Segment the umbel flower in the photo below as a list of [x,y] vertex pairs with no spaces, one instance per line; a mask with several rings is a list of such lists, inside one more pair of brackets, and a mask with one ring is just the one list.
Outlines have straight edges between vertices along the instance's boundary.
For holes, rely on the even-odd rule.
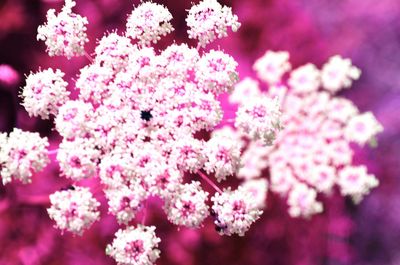
[[[333,94],[341,89],[349,88],[353,80],[359,79],[360,70],[351,64],[350,60],[335,55],[319,70],[315,65],[308,63],[290,72],[289,53],[281,51],[268,51],[253,64],[258,77],[268,85],[268,91],[262,92],[257,80],[247,78],[240,82],[230,97],[230,101],[239,104],[236,123],[240,133],[248,140],[242,151],[241,162],[242,166],[238,174],[239,178],[245,179],[245,184],[257,180],[265,169],[269,168],[270,190],[281,195],[287,200],[289,214],[293,217],[309,217],[323,211],[323,205],[318,200],[317,193],[331,194],[336,184],[342,195],[350,196],[357,204],[373,188],[377,186],[379,182],[372,174],[368,174],[365,166],[353,165],[353,153],[351,144],[355,143],[362,146],[367,143],[376,144],[375,136],[384,130],[371,112],[361,113],[351,101]],[[274,120],[274,115],[264,115],[263,105],[267,100],[259,100],[263,97],[274,97],[279,103],[281,115]],[[277,134],[277,138],[270,147],[259,144],[260,139],[268,140],[268,128],[274,129],[273,122],[280,122],[281,131]],[[278,108],[268,108],[271,113]]]
[[[50,161],[49,156],[59,164],[61,175],[74,184],[70,188],[54,192],[50,197],[49,215],[59,229],[81,235],[100,217],[97,194],[79,185],[92,178],[99,178],[108,206],[108,210],[124,228],[117,231],[113,242],[107,246],[106,253],[121,265],[153,265],[160,255],[155,227],[145,225],[145,218],[138,224],[136,213],[146,210],[146,201],[154,196],[163,201],[167,218],[173,225],[200,228],[207,217],[213,218],[216,231],[221,235],[244,235],[262,214],[268,188],[286,197],[292,217],[308,217],[323,210],[322,204],[317,200],[317,192],[330,193],[335,184],[339,186],[342,194],[351,196],[357,203],[379,182],[362,166],[353,166],[350,142],[364,144],[372,141],[382,128],[372,114],[358,114],[357,108],[349,101],[333,96],[334,92],[351,84],[359,75],[358,69],[352,65],[350,60],[336,56],[319,71],[315,66],[308,64],[293,71],[286,83],[282,81],[291,67],[288,53],[269,51],[253,65],[259,78],[270,86],[268,92],[262,92],[257,81],[248,78],[238,84],[237,62],[222,50],[202,49],[216,39],[226,36],[229,28],[236,32],[241,24],[230,8],[220,4],[215,0],[203,0],[189,10],[187,20],[189,37],[198,41],[196,48],[185,44],[172,44],[160,52],[151,46],[163,36],[173,31],[170,12],[162,5],[150,2],[142,2],[129,14],[125,33],[110,32],[104,35],[98,42],[92,59],[85,51],[87,19],[71,11],[76,2],[67,0],[63,9],[56,15],[54,9],[48,12],[46,24],[38,28],[38,39],[44,40],[50,56],[87,56],[90,63],[81,69],[74,85],[78,93],[74,99],[70,98],[62,70],[49,69],[30,74],[22,93],[23,104],[30,115],[46,119],[54,117],[55,128],[62,138],[56,150],[48,150],[48,141],[37,134],[16,129],[8,135],[0,133],[0,171],[4,185],[14,179],[29,183],[34,173],[43,169]],[[231,127],[215,129],[223,119],[223,111],[218,98],[222,93],[231,93],[230,101],[239,105],[236,117]],[[221,190],[212,179],[221,182],[234,176],[244,180],[237,189],[227,188]],[[217,191],[210,198],[198,180],[209,183]],[[270,170],[269,182],[260,175],[267,166]],[[211,134],[210,139],[200,136],[205,130]]]

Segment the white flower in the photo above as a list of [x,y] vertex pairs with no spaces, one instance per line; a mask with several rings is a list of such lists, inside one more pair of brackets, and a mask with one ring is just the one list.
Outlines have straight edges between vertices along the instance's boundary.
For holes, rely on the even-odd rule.
[[197,39],[199,42],[199,46],[205,47],[208,44],[212,42],[217,38],[222,38],[227,36],[227,29],[230,27],[232,31],[236,32],[240,26],[237,16],[233,14],[231,8],[224,6],[220,4],[215,0],[202,0],[198,5],[193,5],[189,11],[186,21],[189,28],[188,32],[189,38],[193,39]]
[[347,125],[345,129],[345,137],[348,141],[352,141],[358,143],[359,145],[363,145],[369,141],[373,140],[375,136],[379,133],[383,131],[383,127],[376,119],[372,112],[367,112],[362,114],[357,115],[351,118]]
[[59,162],[62,175],[73,180],[73,181],[77,181],[93,177],[97,171],[97,167],[100,156],[100,151],[96,147],[92,139],[77,138],[73,141],[64,140],[60,145],[57,155],[57,161]]
[[140,185],[138,181],[131,181],[129,186],[121,184],[120,186],[105,189],[105,194],[108,201],[109,209],[110,213],[116,216],[118,223],[123,224],[127,224],[134,218],[136,213],[140,210],[143,204],[143,201],[147,198],[147,194],[145,190],[142,185]]
[[241,163],[242,167],[239,170],[237,174],[238,178],[250,179],[260,177],[262,172],[268,165],[268,161],[267,157],[271,151],[271,147],[267,146],[261,141],[252,141],[243,153],[241,159]]
[[95,221],[99,219],[100,213],[98,210],[100,204],[93,196],[88,188],[80,187],[73,187],[66,190],[56,192],[50,195],[50,199],[51,207],[47,209],[49,215],[56,223],[56,227],[62,230],[66,230],[75,234],[82,235],[83,231],[91,226]]
[[158,245],[161,240],[156,236],[154,226],[146,227],[148,226],[138,225],[137,228],[132,227],[128,227],[124,230],[121,229],[116,232],[115,237],[112,244],[107,245],[106,254],[112,257],[116,261],[118,265],[152,265],[159,258],[160,252],[158,249]]
[[365,195],[367,195],[371,189],[378,186],[379,182],[374,175],[367,173],[367,168],[364,166],[348,166],[339,171],[339,175],[338,184],[343,195],[350,195],[354,201],[354,202],[359,203]]
[[125,70],[129,63],[129,57],[132,53],[137,51],[137,47],[131,44],[131,40],[127,37],[118,35],[117,33],[111,33],[106,35],[101,39],[96,47],[95,52],[96,55],[94,63],[102,67],[104,67],[117,73],[121,71]]
[[285,73],[291,69],[290,63],[288,62],[289,58],[289,53],[282,51],[275,52],[271,51],[267,51],[261,58],[257,59],[252,68],[256,71],[258,77],[262,80],[266,82],[267,84],[272,85],[276,84],[280,82],[282,77]]
[[191,137],[186,136],[182,136],[179,141],[175,142],[172,147],[171,160],[175,162],[180,170],[191,172],[195,172],[201,168],[202,168],[205,161],[205,155],[203,151],[204,146],[204,142]]
[[172,16],[168,9],[161,5],[155,3],[149,2],[144,2],[134,9],[128,18],[126,35],[133,39],[137,39],[142,46],[148,45],[152,43],[156,43],[162,37],[173,31],[173,28],[170,22]]
[[237,234],[242,237],[246,231],[250,228],[251,224],[255,222],[260,216],[262,213],[253,197],[252,193],[247,191],[242,187],[240,187],[236,190],[232,191],[229,189],[224,190],[222,194],[217,193],[210,199],[213,203],[212,210],[214,211],[210,214],[214,215],[216,228],[217,232],[222,235],[228,235]]
[[196,71],[196,80],[201,88],[206,92],[210,92],[214,94],[214,95],[218,95],[224,92],[231,92],[238,79],[238,74],[236,69],[239,64],[229,55],[221,51],[211,50],[209,52],[204,54],[200,59],[197,66]]
[[277,99],[272,99],[265,97],[259,98],[254,98],[248,101],[247,104],[240,106],[237,112],[236,117],[235,126],[245,134],[249,136],[252,140],[262,140],[266,144],[270,146],[275,139],[277,132],[281,130],[281,126],[280,117],[281,119],[280,105]]
[[307,93],[315,91],[317,91],[320,85],[320,73],[318,69],[313,64],[309,63],[296,69],[291,72],[290,77],[288,81],[288,83],[295,93]]
[[244,105],[250,100],[252,100],[252,98],[256,98],[261,96],[261,92],[260,90],[258,81],[248,77],[246,77],[235,85],[235,86],[232,93],[230,94],[229,99],[230,102],[235,104]]
[[301,183],[297,183],[299,184],[294,185],[293,189],[290,191],[288,199],[289,209],[289,214],[293,217],[298,217],[300,216],[305,217],[309,217],[315,214],[322,212],[323,208],[322,204],[316,200],[317,193],[314,189],[307,187],[307,185]]
[[39,26],[38,31],[37,39],[44,41],[47,47],[48,54],[52,56],[56,55],[65,56],[69,59],[75,56],[79,56],[85,54],[84,45],[88,40],[86,32],[86,26],[88,23],[87,18],[74,13],[72,13],[72,8],[76,5],[75,1],[70,0],[66,0],[62,11],[56,15],[54,9],[50,9],[47,14],[47,23],[41,26]]
[[206,142],[204,150],[204,153],[207,159],[204,165],[204,167],[208,174],[214,172],[217,180],[219,182],[226,179],[226,177],[235,174],[239,168],[240,162],[240,150],[241,144],[233,139],[229,137],[224,136],[216,135]]
[[329,194],[331,192],[332,188],[336,181],[336,171],[334,167],[327,165],[317,165],[311,169],[311,174],[309,182],[312,185],[319,191],[324,192]]
[[268,189],[268,183],[267,179],[263,178],[259,179],[255,179],[247,180],[242,184],[241,185],[245,191],[251,193],[252,197],[255,202],[256,206],[260,209],[263,209],[266,205],[266,201]]
[[68,101],[70,92],[67,89],[67,83],[63,79],[64,73],[58,69],[54,70],[50,68],[49,69],[30,74],[27,78],[25,88],[24,86],[22,94],[23,102],[22,104],[25,108],[30,116],[39,116],[43,119],[48,119],[50,114],[53,115],[57,115],[59,107],[66,103]]
[[68,139],[73,139],[76,137],[83,137],[87,136],[91,134],[91,121],[93,114],[93,107],[90,103],[86,103],[82,101],[67,101],[64,105],[60,107],[59,112],[55,120],[55,126],[60,135]]
[[30,183],[33,173],[40,171],[50,162],[48,157],[47,148],[49,145],[47,137],[42,138],[38,133],[26,132],[16,128],[7,137],[6,134],[0,134],[0,174],[4,185],[8,183],[13,179],[19,180],[23,183]]
[[350,59],[345,59],[338,55],[337,55],[330,58],[328,62],[324,65],[321,71],[321,76],[322,86],[327,90],[333,93],[338,91],[344,88],[349,88],[351,85],[353,80],[358,80],[362,72],[357,67],[353,66]]
[[168,218],[173,224],[178,225],[189,227],[199,227],[205,218],[209,215],[208,206],[206,202],[208,198],[208,193],[202,190],[200,183],[194,181],[189,184],[180,185],[170,196],[166,201],[164,208]]

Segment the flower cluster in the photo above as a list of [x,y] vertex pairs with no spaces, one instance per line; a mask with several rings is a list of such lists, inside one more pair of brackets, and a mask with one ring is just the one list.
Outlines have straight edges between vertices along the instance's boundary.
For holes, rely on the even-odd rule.
[[0,135],[0,173],[3,184],[7,184],[13,179],[19,180],[23,183],[30,183],[33,173],[40,171],[49,163],[48,153],[47,148],[49,144],[47,138],[42,138],[38,133],[26,132],[16,128],[8,136],[2,132]]
[[208,193],[202,190],[199,182],[192,182],[192,183],[179,186],[174,194],[170,199],[166,201],[165,207],[167,214],[169,220],[176,225],[180,225],[190,227],[198,227],[209,214],[208,207],[206,203]]
[[116,232],[115,237],[112,244],[108,245],[106,249],[106,254],[114,258],[116,262],[120,265],[134,264],[147,265],[152,265],[159,258],[160,252],[157,248],[160,240],[156,235],[154,226],[149,227],[141,225],[139,225],[135,228],[133,227],[129,227],[124,230],[120,229],[120,230]]
[[[244,166],[239,172],[238,177],[248,180],[260,177],[263,170],[269,167],[270,175],[270,189],[286,198],[289,206],[289,214],[294,217],[309,217],[314,214],[321,212],[323,208],[317,197],[318,191],[328,195],[333,192],[333,187],[337,184],[341,193],[352,197],[355,202],[359,202],[370,190],[378,185],[378,180],[372,175],[367,173],[366,166],[352,166],[353,154],[351,143],[362,145],[369,142],[375,145],[375,136],[384,129],[370,112],[360,114],[356,106],[349,100],[333,95],[334,92],[351,85],[351,81],[359,78],[360,72],[348,59],[344,59],[339,56],[334,56],[319,71],[314,64],[307,64],[287,73],[292,67],[288,61],[289,57],[288,52],[277,52],[267,51],[254,65],[258,77],[269,85],[268,92],[261,92],[258,82],[248,78],[237,85],[238,91],[231,95],[231,101],[239,104],[236,122],[239,132],[242,131],[249,142],[245,147],[241,160]],[[251,104],[245,106],[246,102],[259,102],[262,97],[267,98],[275,97],[280,106],[281,115],[280,119],[282,131],[277,134],[276,140],[270,148],[255,143],[260,137],[254,137],[260,125],[267,126],[268,122],[255,122],[255,114],[245,116],[252,109]],[[268,99],[263,99],[259,104],[263,103],[267,106]],[[249,96],[244,100],[240,99],[242,94]],[[247,158],[250,154],[254,159]],[[274,116],[266,115],[269,119]],[[262,132],[269,132],[263,128]]]
[[222,5],[215,0],[203,0],[197,5],[195,5],[190,9],[189,14],[186,20],[188,27],[190,28],[188,32],[190,38],[199,40],[199,45],[204,47],[208,44],[213,41],[217,38],[221,38],[227,36],[227,28],[231,27],[232,31],[236,32],[240,26],[237,16],[233,14],[231,8]]
[[37,39],[44,41],[47,47],[48,54],[51,56],[65,56],[68,58],[85,54],[84,45],[88,40],[86,32],[86,26],[88,22],[86,18],[72,12],[72,8],[77,4],[72,0],[66,0],[62,11],[56,15],[54,9],[50,9],[47,14],[47,23],[38,28],[38,32]]
[[100,214],[98,210],[100,203],[94,198],[88,188],[80,187],[73,187],[64,190],[58,191],[50,195],[50,199],[51,207],[47,209],[49,215],[56,223],[56,227],[63,231],[66,230],[76,234],[80,235],[98,219]]
[[136,8],[133,11],[130,15],[127,22],[127,36],[133,39],[137,39],[141,45],[148,45],[152,43],[155,43],[161,38],[159,37],[164,36],[173,31],[173,28],[170,22],[172,16],[168,9],[161,5],[155,3],[149,2],[144,2]]
[[[239,134],[231,130],[216,130],[207,141],[201,135],[201,131],[212,131],[221,122],[223,115],[221,104],[217,98],[223,93],[231,93],[238,80],[237,63],[232,57],[221,50],[200,50],[215,39],[225,37],[229,26],[236,32],[240,24],[230,8],[221,5],[215,0],[204,0],[190,9],[187,19],[189,38],[199,39],[197,49],[184,44],[173,44],[160,52],[150,45],[173,30],[171,22],[172,16],[164,6],[150,2],[143,2],[132,11],[127,20],[126,30],[122,35],[115,32],[108,33],[99,40],[89,64],[81,69],[74,84],[78,95],[70,100],[63,72],[50,69],[29,75],[22,93],[25,108],[32,115],[47,119],[52,114],[55,118],[55,127],[62,139],[55,157],[60,167],[61,175],[71,180],[76,185],[69,189],[56,192],[50,196],[51,206],[47,211],[58,228],[80,235],[99,218],[99,204],[87,188],[77,186],[83,180],[99,177],[108,205],[108,212],[115,216],[119,224],[128,225],[127,229],[118,231],[112,244],[108,245],[106,252],[120,264],[146,265],[154,263],[160,252],[157,248],[160,241],[155,234],[155,228],[142,225],[135,227],[129,225],[146,205],[146,200],[156,196],[164,202],[164,210],[169,221],[178,226],[198,228],[210,214],[208,203],[209,193],[204,191],[198,181],[183,182],[188,173],[209,183],[218,191],[213,198],[212,214],[218,231],[221,235],[244,234],[255,220],[261,215],[268,183],[263,181],[249,183],[233,191],[229,188],[222,192],[204,172],[214,176],[219,182],[238,173],[241,165],[240,160],[242,144]],[[85,53],[83,45],[87,40],[85,31],[86,19],[71,12],[71,8],[76,4],[69,0],[57,17],[54,10],[49,11],[47,24],[39,28],[38,38],[46,41],[50,55],[64,55],[68,58]],[[243,119],[237,123],[250,135],[270,143],[280,127],[280,114],[277,100],[266,103],[262,102],[253,103],[248,109],[243,103]],[[251,112],[256,113],[252,120],[245,121]],[[258,124],[251,132],[249,123]],[[9,158],[9,152],[3,156]]]
[[259,218],[262,212],[258,207],[258,204],[254,201],[253,196],[250,192],[246,191],[243,187],[240,187],[236,190],[232,191],[228,189],[221,193],[217,193],[210,199],[213,201],[212,214],[215,219],[216,230],[221,234],[229,235],[236,234],[243,236],[246,231],[250,228],[251,224]]
[[53,115],[57,115],[60,106],[64,105],[69,99],[69,92],[67,89],[67,83],[63,79],[64,73],[58,69],[55,71],[50,68],[49,69],[35,73],[31,73],[26,80],[26,84],[21,95],[23,99],[23,103],[22,104],[31,116],[39,116],[43,119],[48,119],[50,114]]
[[253,68],[256,72],[258,77],[263,81],[270,85],[276,84],[280,82],[282,77],[285,73],[291,69],[290,63],[288,62],[289,58],[289,53],[282,51],[277,52],[269,51],[265,51],[267,52],[254,63]]
[[237,112],[237,116],[235,122],[235,126],[245,134],[251,139],[256,140],[261,140],[267,145],[271,145],[275,139],[277,132],[281,129],[280,118],[281,118],[280,105],[277,99],[271,99],[267,97],[262,97],[258,98],[251,98],[247,101],[245,105],[240,106]]

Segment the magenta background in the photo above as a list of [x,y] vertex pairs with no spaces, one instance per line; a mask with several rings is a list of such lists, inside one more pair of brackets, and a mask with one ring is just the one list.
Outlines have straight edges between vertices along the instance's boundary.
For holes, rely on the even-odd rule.
[[[385,132],[379,136],[379,146],[375,149],[366,148],[357,150],[356,163],[366,163],[371,172],[376,174],[381,183],[359,206],[355,206],[348,200],[336,195],[324,199],[326,211],[310,220],[289,219],[284,201],[271,194],[268,199],[268,208],[260,219],[244,237],[221,237],[214,232],[211,219],[207,219],[204,228],[197,230],[183,229],[179,231],[167,221],[156,200],[150,204],[148,224],[157,226],[156,232],[162,240],[160,247],[163,254],[156,264],[206,265],[287,265],[367,265],[400,264],[400,195],[399,191],[400,161],[400,0],[236,0],[222,2],[233,7],[243,25],[239,32],[214,44],[232,54],[240,64],[241,77],[251,75],[251,63],[268,49],[290,51],[292,65],[297,66],[310,62],[321,66],[331,55],[340,54],[351,58],[356,65],[363,70],[363,75],[351,90],[344,91],[343,95],[353,100],[362,111],[372,110],[385,128]],[[66,264],[70,265],[91,264],[115,264],[104,253],[105,246],[112,240],[113,234],[117,229],[116,221],[102,209],[102,219],[81,237],[74,237],[69,234],[61,235],[46,214],[45,196],[68,184],[66,180],[58,178],[58,167],[52,164],[42,173],[35,175],[32,185],[10,184],[5,187],[0,184],[0,265]],[[0,82],[0,131],[10,131],[14,127],[40,132],[42,136],[49,136],[52,143],[56,144],[59,138],[52,129],[52,122],[29,118],[19,103],[18,95],[19,87],[24,86],[23,75],[40,68],[58,67],[67,73],[69,83],[87,61],[84,57],[68,60],[61,58],[49,58],[45,52],[45,45],[36,41],[36,28],[44,21],[47,8],[60,8],[60,1],[18,0],[0,0],[0,64],[5,63],[15,68],[21,75],[21,81],[11,86]],[[88,17],[90,43],[86,48],[91,53],[94,49],[95,39],[116,28],[123,32],[126,17],[135,1],[121,0],[77,0],[76,11]],[[167,5],[174,17],[173,23],[176,31],[159,44],[160,48],[165,47],[175,38],[178,43],[186,40],[185,15],[191,1],[187,0],[154,1]],[[225,105],[226,117],[232,117],[233,109]],[[101,194],[97,196],[105,204]]]

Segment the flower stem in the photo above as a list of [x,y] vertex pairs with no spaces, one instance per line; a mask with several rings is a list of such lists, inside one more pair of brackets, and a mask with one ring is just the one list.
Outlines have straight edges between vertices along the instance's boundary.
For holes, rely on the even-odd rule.
[[91,62],[89,63],[93,63],[93,59],[85,50],[84,54],[86,58]]
[[142,220],[142,225],[145,225],[147,214],[147,201],[146,199],[144,206]]
[[48,151],[48,155],[52,155],[57,154],[58,150],[59,149],[53,149],[55,150],[50,150]]
[[207,177],[207,175],[200,171],[197,172],[199,176],[215,189],[217,192],[222,193],[222,191],[212,180]]

